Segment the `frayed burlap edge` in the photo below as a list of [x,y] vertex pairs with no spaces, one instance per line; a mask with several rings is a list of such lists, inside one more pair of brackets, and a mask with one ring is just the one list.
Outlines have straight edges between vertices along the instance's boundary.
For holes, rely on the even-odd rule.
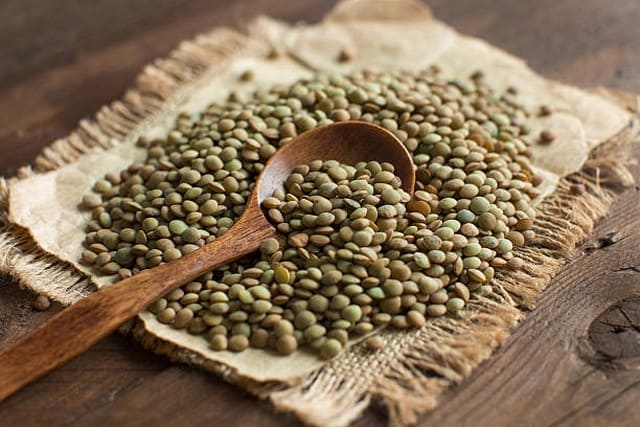
[[[526,261],[524,269],[503,271],[498,274],[496,292],[488,297],[475,297],[460,316],[435,319],[422,330],[398,333],[383,331],[379,334],[388,342],[383,350],[370,354],[358,345],[294,385],[272,383],[261,384],[237,376],[232,369],[161,340],[145,331],[140,321],[133,329],[133,335],[148,349],[177,361],[193,364],[240,384],[260,397],[270,399],[278,410],[292,412],[307,424],[343,426],[356,419],[374,398],[388,409],[392,425],[414,424],[420,414],[435,407],[442,391],[461,381],[507,339],[511,329],[523,318],[523,310],[532,308],[538,295],[558,271],[579,242],[587,237],[597,220],[608,211],[615,187],[628,181],[630,177],[625,165],[616,160],[615,153],[638,133],[635,121],[618,135],[596,149],[581,171],[561,180],[556,192],[540,205],[535,227],[538,237],[533,245],[518,250],[518,255]],[[147,67],[138,78],[136,87],[126,93],[123,99],[102,108],[93,120],[83,120],[76,131],[46,148],[35,162],[35,171],[24,167],[17,179],[52,170],[76,160],[86,152],[110,147],[118,140],[134,137],[147,120],[171,107],[171,99],[181,89],[242,48],[247,38],[234,31],[221,29],[184,43],[166,59],[159,60]],[[8,223],[8,181],[0,177],[0,274],[6,274],[34,291],[49,294],[54,286],[62,304],[71,304],[93,289],[86,276],[38,248],[26,230]]]
[[94,287],[86,276],[78,272],[68,264],[39,249],[28,232],[22,228],[9,223],[7,218],[8,208],[8,181],[0,176],[0,276],[7,276],[21,286],[27,287],[35,292],[47,295],[53,293],[64,296],[56,299],[67,306],[88,294]]

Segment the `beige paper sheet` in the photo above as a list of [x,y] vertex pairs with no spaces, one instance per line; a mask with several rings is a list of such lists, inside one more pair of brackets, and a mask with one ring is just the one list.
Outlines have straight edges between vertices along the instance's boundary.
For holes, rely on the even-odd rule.
[[[277,83],[288,83],[311,76],[313,70],[344,72],[364,68],[384,70],[401,69],[421,69],[436,62],[448,76],[465,78],[476,69],[484,70],[490,83],[499,90],[511,85],[520,89],[519,101],[533,111],[543,104],[550,106],[555,113],[549,118],[532,118],[533,133],[547,128],[559,137],[552,145],[534,147],[534,163],[545,176],[545,194],[552,192],[559,177],[578,170],[586,159],[590,148],[614,135],[628,124],[631,115],[605,98],[541,78],[530,70],[522,61],[479,40],[459,35],[453,29],[434,19],[423,4],[407,0],[352,0],[341,3],[321,24],[292,27],[263,17],[250,26],[251,32],[245,47],[219,68],[179,91],[169,102],[170,110],[146,120],[136,133],[107,152],[97,152],[52,172],[13,182],[10,188],[10,221],[28,229],[43,249],[91,276],[91,272],[77,262],[81,253],[86,217],[77,210],[77,205],[96,179],[108,172],[118,172],[143,154],[133,146],[137,135],[159,135],[168,131],[178,111],[197,112],[212,102],[222,100],[232,91],[242,94]],[[286,358],[266,354],[260,350],[250,350],[240,354],[209,351],[205,340],[161,324],[148,312],[141,315],[147,329],[163,340],[175,343],[209,359],[228,365],[240,376],[259,381],[293,381],[318,368],[323,363],[315,357],[302,352]],[[275,61],[264,58],[272,45],[287,45],[290,54]],[[336,58],[342,48],[351,48],[358,55],[351,63],[337,63]],[[255,71],[256,79],[250,82],[240,82],[237,75],[249,68]],[[109,278],[92,277],[98,286],[110,282]],[[362,15],[363,3],[372,6]]]

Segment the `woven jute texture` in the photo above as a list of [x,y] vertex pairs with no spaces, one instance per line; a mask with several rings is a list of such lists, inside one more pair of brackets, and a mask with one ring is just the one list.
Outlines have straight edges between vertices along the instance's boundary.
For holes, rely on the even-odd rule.
[[[522,270],[498,271],[494,293],[488,297],[474,297],[462,315],[431,320],[423,329],[400,333],[384,330],[380,332],[387,344],[381,351],[368,352],[357,346],[296,381],[257,382],[255,378],[239,375],[233,366],[212,360],[173,341],[165,340],[138,319],[128,331],[148,349],[177,361],[197,365],[243,387],[262,398],[269,399],[277,409],[295,414],[307,424],[323,426],[344,426],[353,421],[375,400],[387,407],[392,425],[414,424],[420,414],[435,407],[442,392],[460,382],[508,338],[512,329],[535,304],[536,298],[562,266],[580,241],[587,237],[597,220],[607,212],[617,189],[630,182],[630,176],[617,154],[637,133],[637,120],[633,116],[616,135],[596,144],[578,170],[560,178],[554,192],[538,205],[539,214],[533,227],[538,237],[533,244],[515,251],[526,263]],[[31,167],[23,168],[17,177],[0,180],[0,271],[20,284],[69,305],[94,289],[91,279],[68,263],[41,249],[28,230],[11,222],[9,214],[10,184],[49,172],[78,161],[88,153],[110,149],[123,141],[131,141],[141,134],[146,124],[175,109],[193,83],[223,71],[226,59],[246,55],[266,55],[268,48],[254,42],[257,37],[226,29],[219,29],[182,44],[167,58],[157,60],[140,74],[135,85],[122,99],[102,108],[93,119],[82,121],[74,132],[47,147]],[[359,7],[371,15],[398,4],[424,13],[424,8],[407,0],[352,0],[349,7]],[[282,33],[295,33],[296,29],[272,22],[269,37],[287,38]],[[609,97],[632,108],[635,98],[602,91],[601,95]],[[312,69],[310,62],[290,51],[292,61]],[[339,13],[349,9],[342,3],[334,14],[335,20],[348,19]]]

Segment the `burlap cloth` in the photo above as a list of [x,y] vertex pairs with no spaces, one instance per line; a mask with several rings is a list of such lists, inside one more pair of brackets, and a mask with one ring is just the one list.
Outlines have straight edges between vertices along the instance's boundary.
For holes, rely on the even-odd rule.
[[[31,167],[21,170],[18,177],[0,180],[0,271],[16,279],[21,284],[68,305],[110,279],[94,277],[78,262],[86,217],[77,210],[78,201],[105,172],[118,172],[145,154],[133,144],[140,135],[154,136],[168,132],[178,111],[198,112],[211,102],[223,100],[232,90],[241,96],[258,89],[311,76],[315,70],[343,72],[365,68],[381,70],[420,69],[438,63],[446,76],[466,77],[477,68],[486,72],[488,82],[500,92],[513,85],[520,90],[519,101],[533,112],[541,105],[550,106],[554,113],[548,117],[532,117],[533,134],[547,128],[558,136],[553,145],[532,147],[534,163],[545,177],[544,196],[537,205],[540,213],[535,223],[536,242],[516,253],[527,262],[523,270],[498,271],[495,295],[487,298],[475,297],[461,315],[433,320],[420,330],[404,332],[381,332],[388,345],[381,351],[370,353],[356,345],[327,364],[303,352],[284,358],[253,349],[239,354],[209,351],[205,340],[161,324],[149,313],[141,314],[130,331],[148,349],[216,373],[273,402],[278,409],[295,413],[308,424],[342,426],[354,420],[375,398],[387,407],[392,424],[412,424],[420,413],[435,407],[440,393],[469,375],[470,371],[500,346],[577,244],[591,231],[595,221],[607,212],[615,185],[629,183],[630,177],[618,155],[619,148],[636,135],[636,117],[628,106],[636,99],[602,90],[587,92],[538,77],[521,61],[480,40],[462,36],[432,17],[425,5],[408,0],[353,0],[341,2],[320,24],[291,26],[262,17],[251,23],[246,34],[228,29],[217,29],[182,44],[170,56],[146,67],[123,99],[102,108],[93,120],[83,120],[76,131],[46,148]],[[274,46],[284,48],[284,55],[275,60],[266,58]],[[356,55],[347,63],[335,60],[343,49]],[[250,82],[241,81],[238,76],[250,68],[257,78]]]

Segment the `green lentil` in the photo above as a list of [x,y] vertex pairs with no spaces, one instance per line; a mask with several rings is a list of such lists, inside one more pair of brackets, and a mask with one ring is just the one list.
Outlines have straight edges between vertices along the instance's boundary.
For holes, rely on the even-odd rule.
[[452,298],[447,301],[447,302],[446,306],[448,311],[454,313],[459,311],[463,309],[465,305],[465,301],[463,299],[459,298]]
[[373,336],[373,337],[368,338],[365,343],[368,350],[375,351],[379,350],[385,347],[385,343],[383,339],[377,336]]
[[361,319],[362,315],[361,307],[357,305],[349,305],[342,310],[341,314],[344,320],[354,323]]
[[262,242],[260,246],[260,250],[263,254],[268,255],[272,255],[279,250],[279,243],[277,239],[273,238],[269,238]]
[[231,351],[238,352],[245,350],[249,345],[249,341],[246,335],[233,335],[228,342],[228,347]]
[[219,351],[226,350],[228,346],[228,340],[226,335],[218,334],[216,334],[212,336],[210,343],[210,347],[214,350]]
[[330,359],[334,357],[339,354],[342,349],[342,344],[338,340],[330,338],[325,341],[320,350],[320,354],[322,358],[326,359]]
[[292,335],[282,335],[277,339],[276,344],[276,348],[279,353],[283,355],[288,355],[292,353],[297,349],[298,345],[296,338]]

